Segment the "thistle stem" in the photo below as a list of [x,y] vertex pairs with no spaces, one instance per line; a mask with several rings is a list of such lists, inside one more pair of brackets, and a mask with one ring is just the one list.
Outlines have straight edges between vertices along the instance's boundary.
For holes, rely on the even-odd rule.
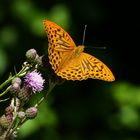
[[8,100],[10,99],[8,98],[0,100],[0,104],[2,102],[4,102]]
[[5,91],[0,94],[0,97],[4,95],[9,91],[11,86],[9,86]]
[[[29,67],[25,66],[19,71],[20,72],[15,75],[11,77],[10,77],[4,82],[0,85],[0,90],[5,86],[11,82],[15,77],[21,77],[25,75],[27,71],[28,69],[29,71]],[[3,93],[2,92],[2,94],[3,94]]]
[[7,79],[7,80],[0,85],[0,89],[1,89],[6,85],[11,82],[12,79],[13,81],[14,76]]
[[16,113],[13,120],[8,129],[6,133],[6,137],[5,138],[9,137],[12,133],[13,131],[14,133],[14,128],[10,133],[10,131],[16,122],[17,117],[17,113]]

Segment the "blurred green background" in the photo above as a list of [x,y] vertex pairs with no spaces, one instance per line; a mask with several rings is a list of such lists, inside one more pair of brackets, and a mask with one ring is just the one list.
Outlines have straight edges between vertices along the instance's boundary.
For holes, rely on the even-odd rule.
[[[46,102],[42,103],[39,109],[39,113],[36,119],[29,121],[20,129],[18,139],[21,140],[35,139],[46,140],[140,140],[140,93],[138,59],[139,54],[137,42],[138,42],[137,30],[135,18],[137,12],[134,4],[131,1],[126,3],[121,1],[113,2],[109,0],[104,1],[102,0],[52,0],[37,1],[29,0],[2,0],[0,3],[0,84],[8,77],[9,72],[14,72],[14,66],[18,71],[21,67],[21,65],[25,60],[25,54],[28,49],[35,48],[40,55],[47,53],[47,37],[41,20],[47,19],[51,20],[62,26],[72,37],[77,44],[81,44],[83,35],[84,25],[87,24],[87,28],[85,41],[85,45],[90,47],[85,49],[85,51],[95,56],[101,60],[111,68],[116,78],[115,82],[110,83],[102,81],[90,79],[85,81],[66,81],[63,85],[57,86],[49,96]],[[107,50],[91,49],[93,47],[99,47],[106,46]],[[5,103],[1,103],[0,110],[1,111]]]

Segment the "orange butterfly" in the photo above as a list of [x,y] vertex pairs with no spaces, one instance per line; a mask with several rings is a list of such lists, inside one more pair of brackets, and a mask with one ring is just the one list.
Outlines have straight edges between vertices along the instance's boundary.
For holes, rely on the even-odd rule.
[[49,61],[52,67],[52,68],[57,75],[60,76],[65,79],[70,80],[85,80],[89,78],[98,79],[106,81],[114,81],[115,79],[110,69],[102,62],[93,56],[87,53],[84,53],[84,46],[82,45],[80,45],[77,47],[72,39],[68,33],[62,28],[55,23],[48,20],[44,20],[43,23],[48,36],[49,46],[48,51]]

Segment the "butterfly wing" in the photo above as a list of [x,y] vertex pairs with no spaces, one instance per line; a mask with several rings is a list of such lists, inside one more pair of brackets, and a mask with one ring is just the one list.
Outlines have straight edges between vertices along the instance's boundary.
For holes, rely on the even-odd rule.
[[85,80],[89,78],[97,79],[107,81],[114,81],[115,79],[110,69],[102,62],[93,56],[86,53],[82,52],[80,56],[78,57],[73,58],[66,67],[62,69],[62,70],[58,72],[58,75],[65,79],[70,80]]
[[49,45],[48,50],[49,61],[51,65],[55,72],[59,71],[60,68],[61,70],[61,68],[68,60],[73,53],[74,49],[75,51],[76,46],[74,42],[67,32],[62,28],[53,22],[52,22],[48,20],[45,20],[43,21],[46,32],[47,32]]

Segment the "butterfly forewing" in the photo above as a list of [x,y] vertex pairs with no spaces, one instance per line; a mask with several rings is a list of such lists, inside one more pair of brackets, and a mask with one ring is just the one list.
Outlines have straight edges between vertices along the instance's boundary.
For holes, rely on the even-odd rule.
[[49,47],[48,49],[49,61],[52,66],[52,68],[53,68],[55,72],[59,71],[63,65],[67,62],[69,57],[72,55],[73,51],[76,47],[75,43],[74,42],[71,38],[66,31],[56,24],[50,21],[46,20],[44,20],[44,26],[48,36]]

